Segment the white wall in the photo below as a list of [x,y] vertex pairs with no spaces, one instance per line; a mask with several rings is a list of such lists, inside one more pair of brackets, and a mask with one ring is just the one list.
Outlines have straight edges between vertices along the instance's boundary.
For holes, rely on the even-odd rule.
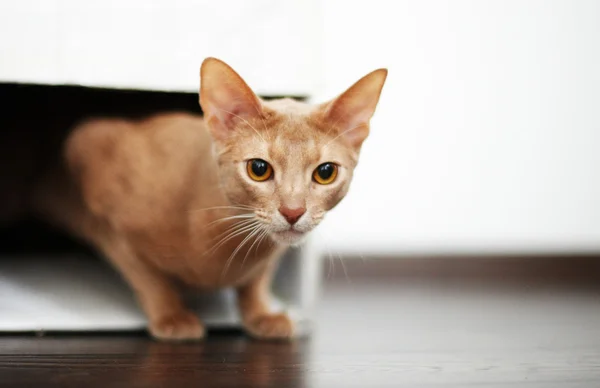
[[350,195],[328,218],[316,238],[331,250],[358,253],[577,250],[600,249],[600,140],[600,1],[594,0],[306,0],[287,1],[263,0],[253,2],[193,0],[106,1],[83,5],[74,0],[17,0],[0,2],[0,76],[0,80],[59,83],[155,89],[197,90],[199,62],[207,55],[224,57],[262,94],[311,94],[322,84],[316,99],[331,98],[374,67],[388,66],[391,71]]
[[0,81],[10,81],[57,84],[80,84],[88,86],[157,90],[198,91],[200,62],[207,56],[214,56],[229,62],[262,95],[309,95],[314,93],[319,65],[319,43],[320,31],[312,26],[319,17],[319,0],[280,1],[276,0],[111,0],[94,1],[68,0],[0,0]]
[[349,196],[326,220],[317,239],[332,251],[367,253],[425,253],[565,251],[600,250],[600,2],[592,0],[416,0],[399,1],[379,0],[361,1],[325,0],[323,54],[325,62],[325,87],[319,99],[331,98],[371,69],[389,66],[389,78]]

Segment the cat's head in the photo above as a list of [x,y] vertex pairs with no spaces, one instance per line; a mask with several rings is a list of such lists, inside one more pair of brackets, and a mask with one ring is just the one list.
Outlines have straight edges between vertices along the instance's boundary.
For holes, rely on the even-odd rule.
[[267,233],[277,242],[285,244],[296,244],[323,219],[326,213],[342,200],[348,191],[361,146],[369,132],[369,122],[374,112],[388,72],[381,68],[368,74],[332,101],[318,105],[311,105],[288,99],[262,101],[233,69],[220,60],[209,58],[202,63],[201,72],[200,103],[205,115],[205,121],[214,140],[222,187],[232,204],[248,209],[249,217]]

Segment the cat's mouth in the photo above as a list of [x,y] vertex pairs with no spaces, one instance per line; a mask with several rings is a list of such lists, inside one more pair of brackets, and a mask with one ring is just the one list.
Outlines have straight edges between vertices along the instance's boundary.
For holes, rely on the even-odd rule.
[[302,232],[292,228],[286,230],[275,232],[271,234],[274,240],[277,242],[290,245],[292,244],[296,244],[302,241],[302,240],[307,234],[306,232]]

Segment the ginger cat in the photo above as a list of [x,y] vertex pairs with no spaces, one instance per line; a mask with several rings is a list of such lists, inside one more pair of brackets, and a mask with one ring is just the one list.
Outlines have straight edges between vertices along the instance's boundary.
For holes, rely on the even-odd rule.
[[293,322],[286,315],[269,312],[270,282],[277,261],[288,245],[299,243],[347,193],[361,145],[369,133],[369,121],[374,112],[388,71],[380,69],[368,74],[331,102],[313,106],[287,99],[266,102],[257,97],[237,73],[222,61],[208,57],[201,66],[200,102],[205,118],[184,114],[165,114],[138,121],[95,119],[82,123],[74,129],[64,145],[64,165],[41,184],[36,193],[36,208],[47,217],[87,241],[101,251],[131,286],[149,322],[149,331],[155,338],[167,340],[193,340],[202,338],[205,331],[200,319],[184,305],[179,289],[181,285],[201,290],[235,287],[244,328],[252,335],[261,338],[289,338],[294,336]]

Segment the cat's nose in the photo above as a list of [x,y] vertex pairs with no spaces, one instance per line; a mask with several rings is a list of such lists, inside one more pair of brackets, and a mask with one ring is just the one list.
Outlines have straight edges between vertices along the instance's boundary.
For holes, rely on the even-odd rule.
[[306,211],[307,210],[303,207],[295,208],[289,208],[285,206],[283,206],[279,208],[279,212],[283,215],[290,225],[294,225]]

